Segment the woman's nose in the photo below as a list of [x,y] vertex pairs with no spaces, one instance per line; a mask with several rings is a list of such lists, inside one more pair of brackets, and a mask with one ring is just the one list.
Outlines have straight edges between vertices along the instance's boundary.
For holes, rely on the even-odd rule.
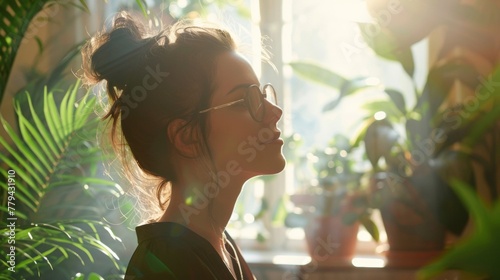
[[278,122],[281,118],[283,114],[283,110],[278,106],[266,100],[266,110],[264,118],[266,122]]

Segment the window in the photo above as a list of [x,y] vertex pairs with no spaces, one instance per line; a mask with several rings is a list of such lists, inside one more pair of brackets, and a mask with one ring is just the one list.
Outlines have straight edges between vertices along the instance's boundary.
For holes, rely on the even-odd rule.
[[[330,139],[337,133],[353,138],[368,113],[358,104],[365,103],[367,99],[377,100],[386,96],[379,89],[367,90],[358,94],[346,97],[335,110],[323,112],[323,107],[338,96],[338,91],[302,79],[294,73],[288,63],[299,60],[317,63],[349,79],[357,77],[376,77],[385,85],[410,94],[407,100],[412,102],[412,83],[404,74],[400,65],[377,57],[364,40],[357,22],[372,22],[383,24],[379,19],[370,17],[363,0],[312,1],[284,0],[281,6],[276,6],[276,1],[260,1],[254,0],[252,9],[253,29],[257,23],[264,34],[272,37],[266,42],[270,43],[273,56],[272,60],[278,68],[278,74],[262,66],[262,81],[272,81],[278,90],[285,112],[282,122],[282,130],[286,135],[299,134],[303,142],[301,152],[311,151],[315,147],[325,147]],[[290,203],[286,197],[305,186],[310,178],[300,178],[296,174],[304,174],[290,163],[284,173],[272,177],[255,179],[247,183],[236,206],[230,227],[231,233],[237,238],[244,249],[261,249],[281,251],[298,251],[305,252],[304,234],[301,228],[290,229],[283,226],[284,211],[290,210]],[[427,42],[423,41],[415,47],[416,74],[415,78],[417,85],[422,86],[425,79],[427,48]],[[362,249],[365,244],[365,252],[374,252],[375,245],[366,231],[361,230],[358,236]],[[258,16],[253,14],[260,11],[263,15]],[[381,231],[384,228],[378,220]],[[259,9],[254,7],[260,3]],[[255,38],[253,42],[260,42]]]

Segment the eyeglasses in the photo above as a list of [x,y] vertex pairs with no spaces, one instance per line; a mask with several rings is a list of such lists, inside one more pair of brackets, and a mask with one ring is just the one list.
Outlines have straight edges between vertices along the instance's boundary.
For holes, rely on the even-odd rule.
[[239,103],[244,102],[250,114],[255,121],[259,122],[263,121],[265,114],[265,110],[266,106],[264,105],[265,99],[273,105],[277,105],[277,101],[276,94],[275,90],[271,84],[267,84],[263,86],[262,91],[257,84],[253,84],[248,87],[245,94],[244,98],[224,104],[216,106],[206,109],[199,111],[199,113],[205,113],[214,110],[216,110],[231,106]]

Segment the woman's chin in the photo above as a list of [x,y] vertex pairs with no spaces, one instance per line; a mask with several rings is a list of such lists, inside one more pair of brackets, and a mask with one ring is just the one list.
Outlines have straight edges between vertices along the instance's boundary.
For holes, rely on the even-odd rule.
[[276,161],[270,161],[267,165],[262,175],[271,175],[279,173],[283,171],[286,165],[286,160],[282,157],[279,159],[274,160]]
[[274,173],[278,173],[284,170],[286,166],[286,162],[285,158],[282,157],[282,159],[276,172]]

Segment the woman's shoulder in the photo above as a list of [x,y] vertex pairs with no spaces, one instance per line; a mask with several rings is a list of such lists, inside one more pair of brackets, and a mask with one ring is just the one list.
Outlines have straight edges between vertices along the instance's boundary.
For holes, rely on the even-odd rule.
[[[213,268],[218,266],[213,262],[219,257],[215,251],[207,241],[195,233],[181,225],[174,223],[153,223],[137,227],[136,231],[139,243],[129,263],[127,270],[127,279],[156,279],[151,275],[157,275],[163,279],[196,279],[197,274],[205,276],[212,273]],[[149,278],[141,278],[140,275],[147,276]]]
[[172,222],[156,222],[142,225],[137,227],[136,230],[138,241],[139,244],[143,242],[154,241],[174,241],[176,242],[184,240],[202,240],[202,238],[188,228],[180,224]]
[[181,259],[186,257],[190,257],[194,254],[203,257],[214,253],[213,249],[209,242],[200,236],[184,226],[173,222],[162,222],[160,223],[153,223],[140,226],[136,228],[138,243],[135,254],[143,255],[147,252],[154,253],[157,257]]

